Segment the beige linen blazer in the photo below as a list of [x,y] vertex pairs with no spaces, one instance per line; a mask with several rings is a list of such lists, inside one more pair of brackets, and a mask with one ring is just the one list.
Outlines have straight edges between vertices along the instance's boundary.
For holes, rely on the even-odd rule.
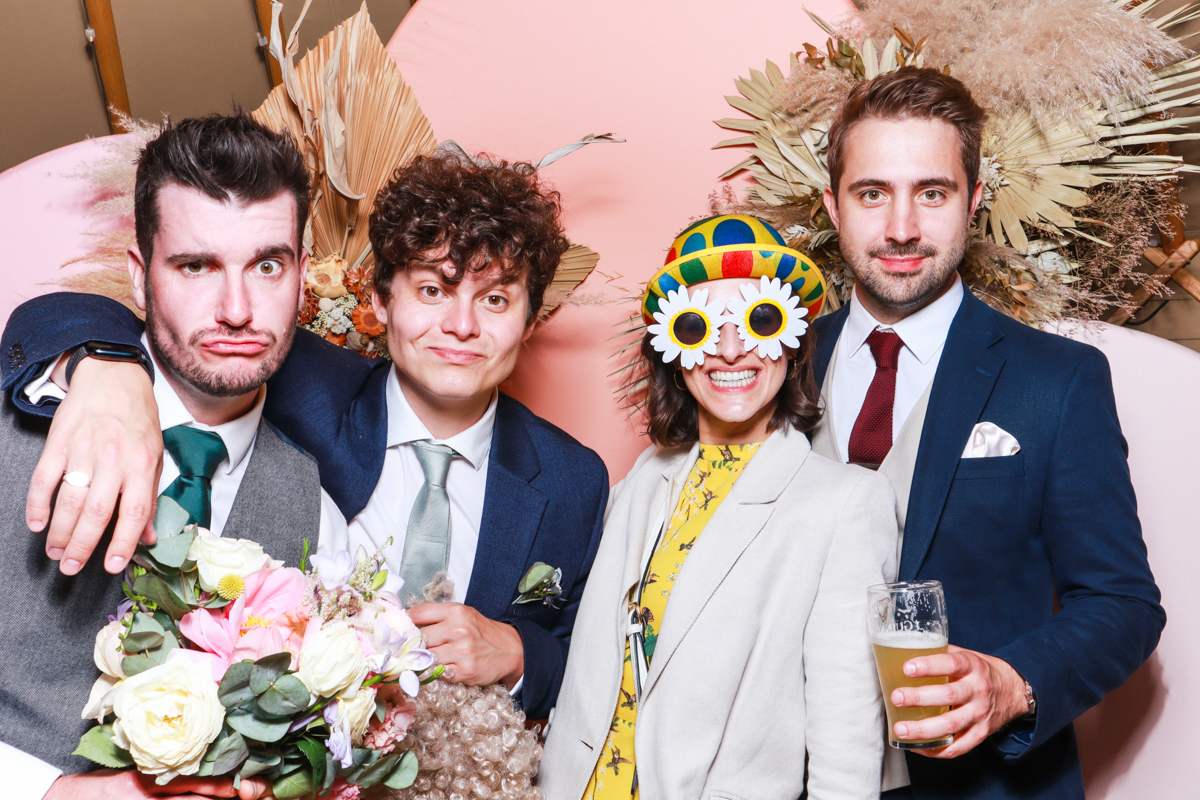
[[[695,544],[671,593],[639,707],[635,743],[642,800],[796,800],[807,784],[808,800],[878,800],[884,729],[881,698],[865,620],[866,588],[894,573],[897,531],[893,491],[886,478],[858,467],[839,464],[813,453],[803,433],[775,432],[764,442]],[[646,450],[612,494],[602,541],[577,616],[563,683],[548,735],[538,783],[549,800],[580,800],[606,740],[621,682],[628,619],[627,596],[638,579],[644,543],[670,515],[699,450]]]

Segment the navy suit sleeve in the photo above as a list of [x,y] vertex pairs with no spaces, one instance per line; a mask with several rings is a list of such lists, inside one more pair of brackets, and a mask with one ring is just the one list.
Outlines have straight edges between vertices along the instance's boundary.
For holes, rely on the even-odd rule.
[[525,665],[521,696],[522,705],[528,719],[546,719],[555,704],[564,674],[572,631],[589,574],[598,549],[609,492],[607,472],[602,463],[594,479],[602,487],[596,507],[587,549],[578,576],[567,595],[559,600],[564,603],[551,628],[542,627],[530,620],[518,619],[509,620],[522,635]]
[[17,408],[33,415],[52,417],[58,404],[57,400],[47,400],[35,406],[25,399],[23,390],[45,370],[49,363],[63,353],[72,350],[89,341],[95,341],[136,346],[145,350],[141,342],[142,325],[139,319],[122,304],[103,296],[71,292],[59,292],[36,297],[18,306],[8,319],[0,344],[0,350],[3,354],[3,379],[0,390],[12,390],[12,398]]
[[282,366],[268,382],[268,392],[263,414],[286,435],[319,459],[329,450],[329,442],[336,439],[344,424],[345,416],[377,364],[350,350],[340,347],[305,329],[297,328],[291,349]]
[[1068,387],[1051,453],[1051,464],[1043,495],[1043,544],[1052,567],[1061,610],[1047,624],[994,653],[1012,665],[1033,687],[1038,705],[1034,723],[1014,735],[1000,736],[994,742],[1010,761],[1040,745],[1128,679],[1154,651],[1166,618],[1147,558],[1127,463],[1127,448],[1119,425],[1107,359],[1094,349],[1082,359]]

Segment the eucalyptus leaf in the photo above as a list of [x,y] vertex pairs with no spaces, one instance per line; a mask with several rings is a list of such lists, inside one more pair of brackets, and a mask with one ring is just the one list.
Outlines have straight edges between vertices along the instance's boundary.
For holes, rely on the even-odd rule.
[[122,648],[126,654],[136,654],[159,646],[163,643],[165,636],[165,629],[150,615],[143,612],[139,612],[134,615],[131,627],[122,642]]
[[269,743],[278,741],[285,736],[290,726],[290,720],[262,720],[249,711],[238,709],[233,709],[227,712],[226,720],[229,726],[246,737],[260,742]]
[[326,767],[324,775],[324,780],[322,784],[322,791],[327,792],[335,781],[337,777],[337,773],[339,764],[334,760],[332,754],[326,751],[325,757],[326,761]]
[[171,619],[178,620],[191,610],[180,597],[176,596],[161,576],[153,573],[148,573],[139,577],[134,581],[133,588],[134,592],[155,603],[159,609],[169,615]]
[[111,725],[92,727],[81,738],[79,744],[72,754],[86,758],[105,767],[117,769],[132,766],[133,762],[129,752],[117,746],[112,740],[113,730]]
[[406,751],[401,757],[399,763],[383,781],[384,785],[392,789],[398,790],[408,788],[414,783],[418,773],[419,766],[417,756],[411,751]]
[[218,696],[225,708],[234,708],[252,700],[255,696],[249,685],[253,663],[248,660],[230,665],[220,682]]
[[246,760],[249,754],[249,749],[244,738],[240,733],[235,732],[222,741],[214,755],[212,775],[223,775],[236,769]]
[[[257,707],[267,715],[276,716],[293,716],[307,708],[310,703],[310,693],[301,681],[293,675],[283,675],[266,691],[259,695],[255,703]],[[254,685],[253,676],[251,682],[251,690]]]
[[400,759],[399,754],[391,754],[384,757],[362,770],[354,782],[361,789],[368,789],[382,782],[391,772],[393,767],[397,766]]
[[279,760],[277,756],[274,763],[261,760],[253,754],[243,762],[243,763],[237,774],[240,779],[245,779],[259,774],[270,769],[278,763]]
[[179,503],[169,496],[160,496],[157,503],[154,526],[157,537],[161,539],[175,536],[182,532],[187,525],[190,515]]
[[285,674],[290,666],[292,656],[288,651],[267,656],[255,662],[250,674],[250,687],[256,695],[261,695],[273,686],[277,680]]
[[301,769],[283,776],[272,782],[272,792],[276,800],[291,800],[309,795],[313,792],[312,776],[307,770]]

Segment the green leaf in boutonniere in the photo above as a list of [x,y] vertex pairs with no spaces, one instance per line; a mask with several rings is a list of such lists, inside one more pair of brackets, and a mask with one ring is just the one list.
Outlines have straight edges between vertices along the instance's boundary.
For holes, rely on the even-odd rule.
[[523,604],[541,600],[547,605],[553,607],[553,600],[563,593],[560,583],[562,575],[561,570],[539,561],[534,564],[525,574],[518,586],[519,595],[512,604]]

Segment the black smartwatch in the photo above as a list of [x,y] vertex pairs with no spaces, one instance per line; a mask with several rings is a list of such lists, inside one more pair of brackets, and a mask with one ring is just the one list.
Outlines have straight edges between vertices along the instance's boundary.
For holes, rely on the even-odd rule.
[[153,384],[154,378],[154,368],[145,352],[139,347],[122,344],[114,344],[97,341],[89,341],[78,347],[71,355],[66,366],[66,378],[69,385],[77,365],[85,358],[95,358],[99,360],[138,363],[145,369]]

